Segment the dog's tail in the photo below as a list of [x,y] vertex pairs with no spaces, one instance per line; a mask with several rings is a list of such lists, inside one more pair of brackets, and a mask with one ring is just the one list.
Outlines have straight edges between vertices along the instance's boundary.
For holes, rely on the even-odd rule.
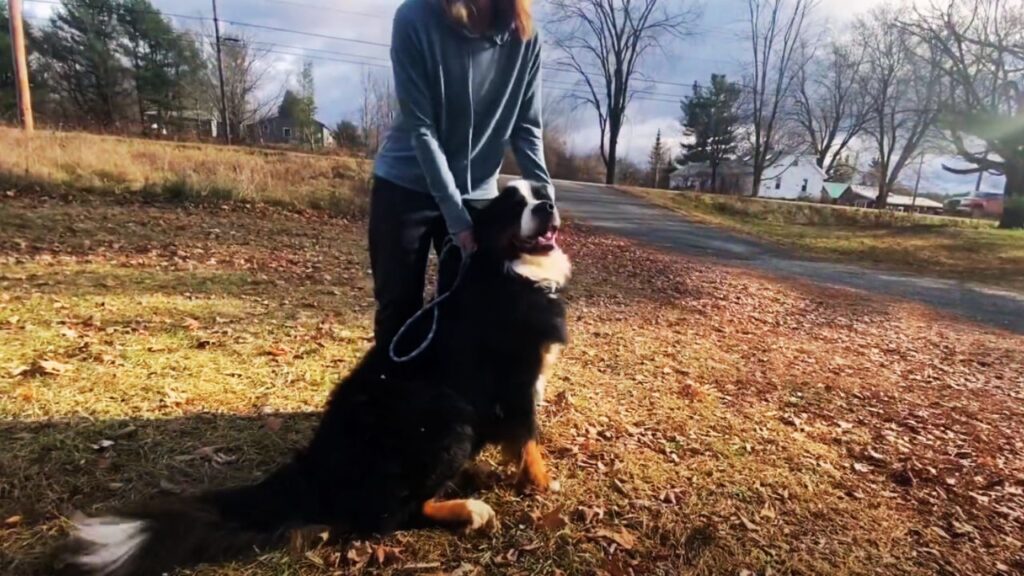
[[300,461],[296,460],[280,468],[258,484],[151,503],[118,515],[78,520],[61,572],[70,575],[111,576],[160,575],[176,568],[236,558],[259,548],[283,545],[290,528],[315,522],[315,486],[306,486],[308,476],[302,473]]

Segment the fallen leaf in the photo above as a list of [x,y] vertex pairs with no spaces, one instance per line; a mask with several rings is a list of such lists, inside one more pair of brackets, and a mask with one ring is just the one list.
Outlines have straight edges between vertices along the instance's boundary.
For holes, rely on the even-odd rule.
[[364,565],[369,561],[373,554],[372,546],[367,542],[361,542],[357,541],[351,543],[345,557],[348,561],[348,562],[357,567],[360,567]]
[[31,371],[31,367],[24,365],[19,365],[13,367],[9,369],[9,375],[12,377],[18,377]]
[[10,527],[18,525],[23,521],[23,517],[19,515],[15,515],[10,517],[9,517],[4,521],[4,525]]
[[274,357],[282,357],[288,355],[289,351],[285,348],[281,347],[273,347],[268,350],[268,354]]
[[483,569],[479,566],[464,563],[451,572],[449,576],[479,576],[484,573]]
[[107,439],[103,439],[91,446],[94,450],[98,451],[102,451],[110,448],[114,446],[115,442],[111,440]]
[[69,327],[65,326],[60,329],[59,334],[64,337],[71,340],[76,340],[79,336],[77,332]]
[[272,416],[266,419],[264,425],[267,430],[271,432],[278,432],[283,425],[283,421],[281,418]]
[[741,514],[737,515],[746,529],[752,531],[757,531],[761,529],[758,525],[751,521]]
[[605,509],[598,507],[585,507],[585,506],[578,509],[577,515],[583,524],[589,524],[593,522],[603,520],[605,513]]
[[566,527],[569,523],[562,513],[563,511],[562,507],[557,507],[552,510],[544,514],[534,516],[534,521],[535,525],[549,531],[557,531]]
[[182,488],[166,480],[161,480],[159,483],[159,488],[164,491],[169,493],[176,494],[183,492]]
[[194,319],[190,318],[186,318],[183,325],[188,331],[193,332],[199,330],[201,326],[200,322]]
[[52,360],[43,359],[36,362],[39,369],[43,374],[54,375],[61,375],[72,371],[74,367],[72,365]]
[[395,547],[390,547],[382,545],[377,545],[374,550],[374,556],[378,565],[382,566],[402,559],[401,553],[401,548]]
[[635,537],[626,528],[619,528],[618,532],[608,529],[600,529],[594,533],[594,536],[607,539],[613,541],[625,550],[629,550],[633,549],[636,543]]

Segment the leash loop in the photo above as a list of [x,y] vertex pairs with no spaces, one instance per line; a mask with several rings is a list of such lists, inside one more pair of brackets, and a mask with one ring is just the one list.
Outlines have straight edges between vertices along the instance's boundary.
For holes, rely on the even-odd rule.
[[[458,273],[455,280],[450,289],[443,293],[439,294],[406,322],[390,342],[389,353],[391,360],[397,363],[403,363],[414,359],[423,353],[435,337],[439,320],[439,305],[453,293],[461,283],[465,274],[470,258],[469,254],[463,253]],[[424,340],[417,348],[407,355],[399,356],[396,351],[397,345],[408,329],[428,312],[432,312],[432,321],[430,331]],[[450,249],[458,247],[450,238],[442,250],[439,260],[439,267]]]

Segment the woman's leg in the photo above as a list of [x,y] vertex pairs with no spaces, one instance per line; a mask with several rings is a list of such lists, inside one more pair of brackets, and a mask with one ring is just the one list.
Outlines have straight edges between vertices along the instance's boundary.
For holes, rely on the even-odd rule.
[[369,229],[369,246],[374,285],[374,294],[377,304],[374,328],[376,343],[387,347],[406,321],[422,307],[426,268],[430,247],[442,217],[433,199],[427,194],[404,188],[389,181],[377,178],[374,183],[371,198]]

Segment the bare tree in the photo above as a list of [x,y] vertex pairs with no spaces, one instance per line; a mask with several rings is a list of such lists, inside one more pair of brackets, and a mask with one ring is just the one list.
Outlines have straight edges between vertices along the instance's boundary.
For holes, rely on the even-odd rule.
[[860,76],[862,72],[864,56],[862,48],[854,43],[833,40],[822,57],[812,60],[805,57],[806,64],[797,69],[794,90],[795,105],[792,118],[800,128],[807,146],[815,156],[817,165],[831,176],[837,164],[863,130],[870,117],[870,110],[866,100]]
[[1006,228],[1024,228],[1024,133],[1019,128],[1024,117],[1024,13],[1019,2],[999,0],[950,0],[945,8],[934,6],[926,11],[919,11],[911,21],[902,23],[902,27],[920,41],[920,49],[937,53],[932,63],[951,87],[942,100],[941,128],[959,156],[973,167],[965,168],[944,167],[948,171],[959,174],[988,173],[1005,176],[1004,211],[1000,226]]
[[752,61],[747,94],[750,118],[750,157],[752,172],[752,195],[756,196],[759,192],[764,171],[776,161],[785,150],[780,139],[785,135],[783,126],[792,95],[796,72],[804,67],[807,54],[800,49],[807,31],[808,19],[814,4],[811,0],[748,0]]
[[387,132],[399,112],[399,106],[390,75],[382,72],[368,69],[363,72],[362,85],[363,92],[360,115],[360,121],[363,138],[368,154],[375,154],[379,149]]
[[551,0],[549,26],[554,45],[558,48],[557,62],[561,67],[578,75],[583,86],[581,101],[593,108],[597,116],[601,139],[600,154],[606,169],[606,182],[615,183],[619,137],[625,121],[628,107],[636,91],[643,87],[644,67],[649,55],[670,40],[686,37],[701,16],[700,7],[689,0]]
[[[269,56],[269,49],[258,48],[253,40],[245,36],[222,37],[222,56],[227,119],[220,118],[220,127],[227,126],[231,135],[244,136],[247,127],[272,114],[283,93],[285,81],[279,91],[273,92],[268,89],[268,83],[273,71]],[[206,35],[205,56],[209,63],[206,67],[211,77],[207,85],[213,93],[207,95],[212,109],[217,109],[220,117],[220,107],[211,103],[218,102],[219,80],[216,73],[217,50],[212,32]]]
[[864,130],[873,142],[878,163],[878,191],[876,207],[885,209],[890,190],[897,182],[902,171],[917,155],[929,136],[934,135],[934,127],[939,114],[939,96],[942,87],[940,75],[935,71],[933,53],[926,51],[922,57],[915,56],[913,37],[897,24],[899,8],[891,5],[877,7],[858,22],[855,28],[864,49],[862,84],[871,118]]

